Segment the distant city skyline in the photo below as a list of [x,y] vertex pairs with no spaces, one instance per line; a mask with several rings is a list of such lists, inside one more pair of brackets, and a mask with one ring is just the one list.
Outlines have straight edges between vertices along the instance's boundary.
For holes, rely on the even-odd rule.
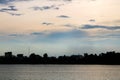
[[0,55],[4,54],[4,52],[8,51],[12,51],[14,55],[15,54],[19,54],[29,55],[29,53],[35,53],[41,55],[45,53],[56,56],[65,54],[68,55],[74,54],[93,53],[99,53],[109,51],[113,51],[120,52],[120,12],[119,7],[120,9],[120,1],[118,0],[0,0]]
[[21,54],[13,55],[12,52],[5,52],[4,56],[0,56],[0,64],[71,64],[69,65],[76,64],[85,64],[89,65],[90,64],[109,65],[119,65],[120,63],[120,52],[111,51],[111,52],[102,53],[98,54],[91,54],[85,53],[82,55],[78,54],[78,55],[71,54],[73,55],[66,55],[54,56],[50,56],[46,53],[45,53],[42,55],[37,54],[33,53],[32,53],[28,56],[24,56],[24,54]]

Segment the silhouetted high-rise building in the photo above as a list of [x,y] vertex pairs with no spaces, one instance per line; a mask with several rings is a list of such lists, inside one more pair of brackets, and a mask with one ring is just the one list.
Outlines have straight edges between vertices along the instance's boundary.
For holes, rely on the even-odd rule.
[[12,52],[5,52],[5,57],[12,57]]

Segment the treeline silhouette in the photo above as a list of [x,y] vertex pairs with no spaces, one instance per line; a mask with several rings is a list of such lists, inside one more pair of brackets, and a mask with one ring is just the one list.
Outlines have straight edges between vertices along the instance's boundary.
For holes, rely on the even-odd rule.
[[28,57],[23,55],[24,54],[17,54],[17,56],[13,55],[12,56],[12,52],[5,52],[5,55],[4,56],[0,56],[0,64],[107,64],[116,65],[120,65],[120,53],[118,52],[116,53],[115,51],[111,51],[111,52],[102,53],[97,55],[98,54],[91,54],[85,53],[82,55],[73,55],[69,56],[63,55],[65,56],[57,56],[59,57],[51,56],[50,58],[46,52],[43,56],[38,55],[34,53],[31,53]]

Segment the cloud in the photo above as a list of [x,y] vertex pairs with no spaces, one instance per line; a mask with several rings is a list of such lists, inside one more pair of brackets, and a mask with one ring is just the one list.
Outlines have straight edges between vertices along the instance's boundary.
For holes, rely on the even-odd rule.
[[14,6],[9,6],[6,8],[2,8],[1,7],[0,12],[4,12],[13,16],[21,16],[23,14],[13,13],[14,12],[18,11],[18,9]]
[[12,13],[8,13],[11,14],[13,16],[20,16],[24,14],[22,14]]
[[73,0],[62,0],[64,1],[68,1],[69,2]]
[[75,30],[65,31],[61,32],[63,31],[53,32],[52,32],[46,35],[45,34],[45,32],[35,32],[30,34],[35,35],[39,35],[37,36],[41,35],[44,35],[48,37],[51,38],[63,38],[67,37],[65,38],[70,37],[84,37],[86,34],[86,32],[79,30],[73,29]]
[[51,5],[49,6],[43,6],[41,7],[37,6],[31,7],[32,9],[36,11],[40,10],[41,11],[53,9],[54,10],[58,10],[60,5],[56,6],[57,5]]
[[0,11],[1,12],[13,11],[17,11],[19,10],[14,7],[16,6],[8,6],[8,8],[1,8]]
[[[16,2],[29,1],[37,1],[35,0],[0,0],[0,4],[5,5],[10,4]],[[71,2],[73,0],[45,0],[47,1],[62,1],[67,2]],[[44,0],[43,0],[43,1],[44,1]]]
[[11,34],[7,36],[16,37],[20,37],[24,35],[21,34]]
[[46,26],[50,25],[53,25],[53,23],[45,22],[43,22],[42,25],[48,25]]
[[70,24],[66,24],[62,26],[69,27],[77,27],[74,25]]
[[0,4],[8,4],[10,2],[15,0],[0,0]]
[[20,16],[24,14],[22,14],[16,13],[6,12],[4,12],[13,16]]
[[61,15],[56,17],[63,18],[70,18],[70,17],[65,15]]
[[51,1],[60,1],[71,2],[73,0],[48,0]]
[[32,1],[30,0],[0,0],[0,4],[7,5],[5,4],[9,4],[13,2],[26,1]]
[[48,34],[47,34],[44,32],[35,32],[31,33],[31,36],[37,36],[35,40],[34,41],[39,42],[43,41],[41,42],[53,42],[63,40],[70,40],[78,38],[82,38],[88,36],[86,32],[79,30],[74,30],[76,29],[68,31],[65,31],[61,32],[63,31],[56,32],[52,32]]
[[88,21],[92,22],[96,22],[96,20],[95,19],[91,19]]
[[85,24],[87,25],[82,25],[84,26],[80,29],[93,29],[100,28],[110,30],[116,30],[120,29],[120,26],[107,26],[97,25],[93,25]]
[[33,35],[40,36],[45,34],[42,32],[34,32],[29,35]]
[[61,32],[54,32],[49,35],[50,38],[72,38],[70,37],[79,38],[87,36],[85,35],[87,34],[83,31],[77,30],[69,30],[71,31]]

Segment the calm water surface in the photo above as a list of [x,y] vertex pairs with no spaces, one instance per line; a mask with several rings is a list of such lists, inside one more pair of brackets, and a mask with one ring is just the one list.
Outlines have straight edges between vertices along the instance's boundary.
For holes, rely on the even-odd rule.
[[0,80],[120,80],[120,65],[0,65]]

